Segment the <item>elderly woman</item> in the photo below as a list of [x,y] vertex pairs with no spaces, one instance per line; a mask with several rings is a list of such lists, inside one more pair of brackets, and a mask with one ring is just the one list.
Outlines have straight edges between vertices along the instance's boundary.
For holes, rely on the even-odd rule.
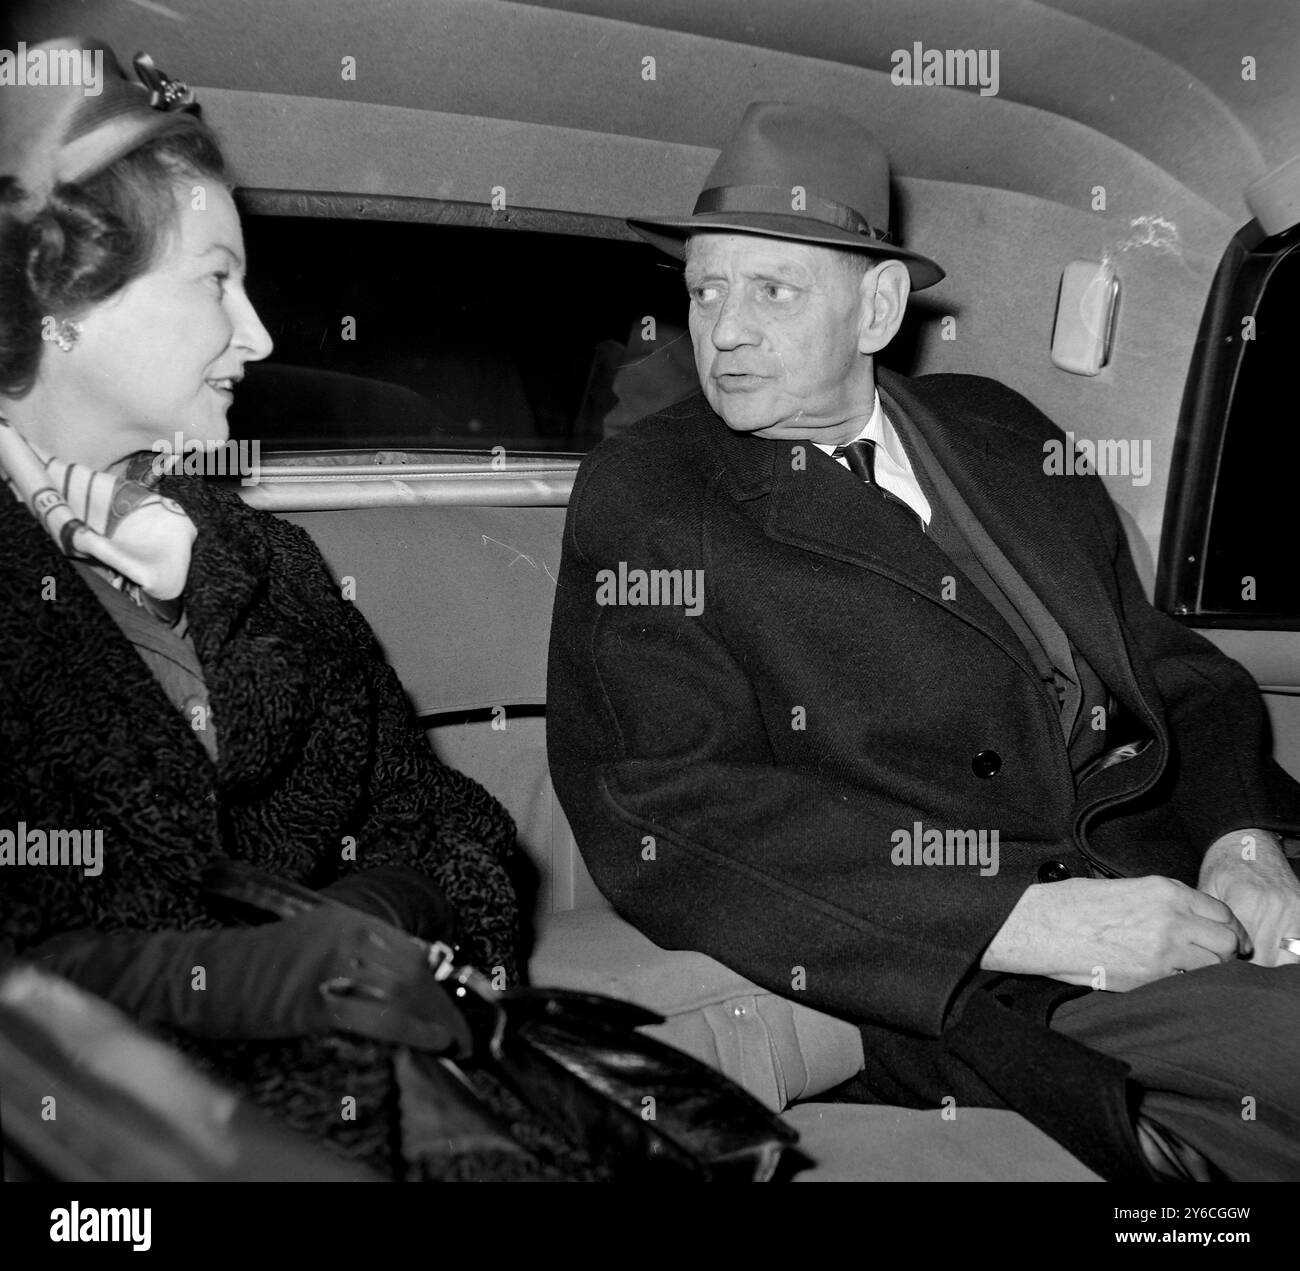
[[[0,897],[0,949],[67,976],[178,1040],[261,1105],[385,1172],[395,1169],[390,1043],[455,1051],[466,1029],[405,932],[460,940],[460,959],[513,981],[516,904],[506,868],[515,843],[509,816],[481,787],[435,760],[366,622],[341,593],[308,536],[211,481],[163,474],[155,442],[223,443],[228,410],[248,362],[267,357],[272,343],[246,294],[244,245],[220,150],[184,88],[138,57],[139,84],[128,81],[105,49],[103,85],[0,88],[0,471],[17,496],[0,498]],[[224,930],[203,901],[198,879],[205,862],[236,857],[348,902],[284,922]],[[89,43],[63,39],[35,51],[88,52]],[[340,1112],[348,1095],[358,1102],[354,1119]]]

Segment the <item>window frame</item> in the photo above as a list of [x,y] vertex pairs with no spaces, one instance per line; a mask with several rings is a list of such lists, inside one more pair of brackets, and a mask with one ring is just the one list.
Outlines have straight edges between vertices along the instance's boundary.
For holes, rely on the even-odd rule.
[[620,240],[638,244],[644,242],[621,218],[562,210],[512,207],[496,211],[486,204],[410,196],[369,195],[242,186],[235,191],[241,212],[248,215],[350,220],[371,220],[425,225],[496,229]]
[[1189,626],[1208,629],[1300,631],[1300,614],[1275,614],[1203,609],[1201,603],[1220,468],[1232,407],[1247,346],[1240,336],[1242,318],[1257,315],[1270,277],[1286,254],[1300,249],[1300,225],[1269,238],[1255,219],[1234,234],[1216,271],[1195,340],[1192,362],[1182,399],[1171,464],[1171,475],[1162,526],[1153,605]]

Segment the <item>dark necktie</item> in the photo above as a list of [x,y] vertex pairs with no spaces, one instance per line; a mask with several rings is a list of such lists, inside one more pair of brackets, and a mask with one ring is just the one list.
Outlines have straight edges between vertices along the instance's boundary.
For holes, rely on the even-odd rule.
[[885,500],[892,503],[908,514],[916,526],[924,532],[925,526],[921,517],[907,502],[880,486],[875,479],[875,462],[876,442],[866,439],[859,440],[836,448],[832,457],[844,458],[850,470],[866,484],[876,489]]

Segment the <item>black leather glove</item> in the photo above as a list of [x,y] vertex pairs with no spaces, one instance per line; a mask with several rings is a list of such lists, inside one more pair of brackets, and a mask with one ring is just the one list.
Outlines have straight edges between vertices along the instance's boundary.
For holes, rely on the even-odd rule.
[[426,876],[406,866],[381,866],[351,874],[320,890],[321,896],[377,917],[405,932],[430,942],[440,941],[454,946],[460,938],[455,911],[437,886]]
[[433,976],[421,947],[403,932],[382,920],[340,906],[326,905],[310,913],[257,928],[195,932],[101,934],[81,931],[49,942],[26,955],[35,965],[68,978],[110,1001],[143,1023],[167,1025],[195,1036],[228,1040],[288,1038],[343,1030],[386,1042],[463,1057],[471,1051],[469,1026]]

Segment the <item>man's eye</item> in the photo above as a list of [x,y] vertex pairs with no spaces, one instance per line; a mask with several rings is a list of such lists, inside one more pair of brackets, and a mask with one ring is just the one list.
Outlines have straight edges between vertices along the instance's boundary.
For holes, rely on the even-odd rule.
[[710,284],[705,284],[688,289],[691,300],[697,304],[706,306],[716,303],[720,294],[719,288]]
[[765,283],[760,286],[760,293],[764,299],[777,302],[789,302],[796,294],[796,289],[788,285],[773,283]]

